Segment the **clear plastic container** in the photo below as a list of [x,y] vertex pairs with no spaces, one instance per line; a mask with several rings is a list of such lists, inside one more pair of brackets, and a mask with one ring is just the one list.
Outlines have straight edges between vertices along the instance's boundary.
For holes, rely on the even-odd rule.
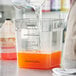
[[[17,41],[16,39],[17,43],[17,54],[18,66],[21,68],[37,69],[51,69],[55,67],[59,67],[61,62],[61,57],[62,43],[62,39],[63,29],[62,25],[63,20],[57,20],[43,19],[41,20],[41,24],[40,28],[37,24],[37,20],[35,19],[26,19],[22,20],[16,20],[16,31]],[[57,22],[57,26],[56,24]]]

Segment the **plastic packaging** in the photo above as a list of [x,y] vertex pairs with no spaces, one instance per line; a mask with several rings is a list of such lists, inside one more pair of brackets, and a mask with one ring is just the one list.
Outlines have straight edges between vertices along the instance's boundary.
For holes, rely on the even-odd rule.
[[70,8],[70,0],[61,0],[61,11],[68,11]]
[[0,43],[1,51],[1,59],[4,60],[15,60],[17,58],[16,55],[16,48],[15,35],[15,27],[11,20],[12,19],[6,19],[1,29]]
[[[16,39],[17,43],[17,51],[18,55],[17,53],[18,61],[18,67],[22,68],[37,69],[51,69],[55,67],[60,67],[61,59],[62,38],[63,32],[61,31],[63,31],[62,27],[58,27],[62,24],[60,22],[63,20],[53,20],[45,19],[41,21],[41,26],[40,28],[37,24],[37,20],[35,19],[24,19],[22,20],[16,20],[16,24],[17,32],[16,30],[17,41]],[[57,26],[56,24],[57,22]]]
[[51,10],[54,11],[60,11],[61,7],[61,0],[51,0]]

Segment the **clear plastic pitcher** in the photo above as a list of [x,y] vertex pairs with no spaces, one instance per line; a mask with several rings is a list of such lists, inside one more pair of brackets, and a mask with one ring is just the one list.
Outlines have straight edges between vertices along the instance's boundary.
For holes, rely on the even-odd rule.
[[55,67],[59,67],[60,66],[61,58],[62,42],[63,26],[62,28],[63,20],[59,20],[43,19],[41,21],[41,26],[39,27],[37,23],[37,20],[35,19],[24,19],[22,20],[16,20],[16,31],[17,41],[16,39],[17,43],[17,50],[18,66],[21,68],[38,69],[50,69]]

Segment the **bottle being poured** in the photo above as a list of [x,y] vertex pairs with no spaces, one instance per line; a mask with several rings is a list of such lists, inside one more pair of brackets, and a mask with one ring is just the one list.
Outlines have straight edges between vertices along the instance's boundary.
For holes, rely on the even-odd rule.
[[36,9],[39,8],[44,4],[45,0],[12,0],[13,4],[18,8],[26,8],[24,9],[28,8],[32,8]]
[[40,19],[42,16],[42,6],[45,2],[47,0],[11,0],[14,6],[19,9],[23,9],[24,7],[24,9],[29,8],[33,8],[34,9],[37,20],[38,26],[40,25]]

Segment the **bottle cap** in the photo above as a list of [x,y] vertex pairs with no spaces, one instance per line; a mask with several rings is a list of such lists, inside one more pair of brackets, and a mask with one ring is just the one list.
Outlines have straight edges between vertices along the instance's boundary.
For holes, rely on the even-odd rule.
[[6,18],[6,20],[12,20],[10,18]]

